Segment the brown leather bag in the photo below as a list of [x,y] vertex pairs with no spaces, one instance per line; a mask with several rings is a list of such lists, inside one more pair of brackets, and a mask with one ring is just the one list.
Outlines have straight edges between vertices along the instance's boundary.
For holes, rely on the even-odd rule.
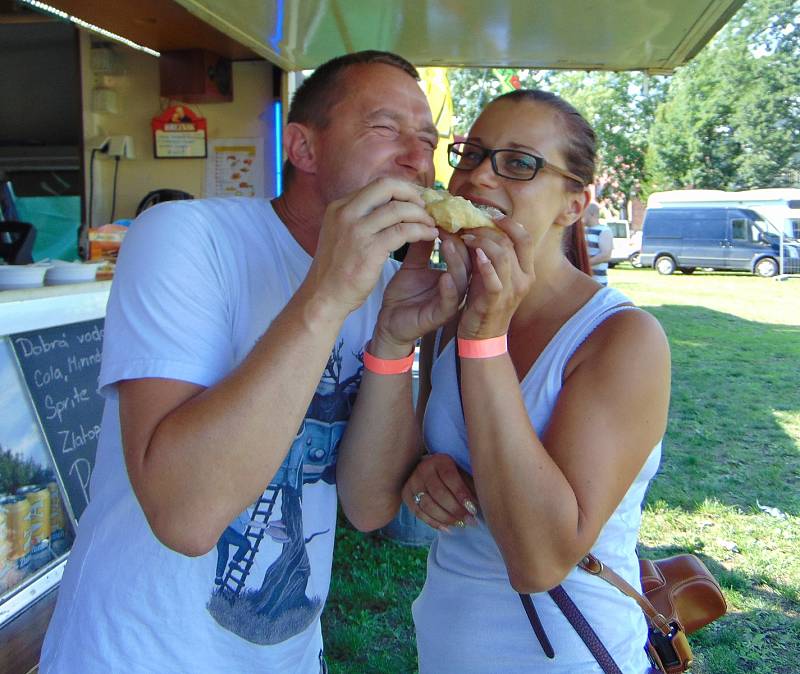
[[657,610],[671,622],[679,621],[687,635],[691,634],[725,614],[727,609],[726,602],[718,583],[699,558],[690,554],[683,554],[659,560],[650,560],[640,559],[640,575],[644,594]]
[[725,614],[727,606],[719,584],[699,558],[688,553],[660,560],[640,560],[640,575],[644,596],[593,555],[589,554],[578,564],[583,570],[600,577],[636,601],[645,613],[649,627],[648,650],[654,665],[666,674],[679,674],[688,670],[693,660],[693,655],[686,636],[715,620]]

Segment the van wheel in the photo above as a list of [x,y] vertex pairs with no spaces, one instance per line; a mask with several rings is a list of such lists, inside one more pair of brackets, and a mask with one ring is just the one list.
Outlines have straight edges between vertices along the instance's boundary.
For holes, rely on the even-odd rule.
[[768,278],[777,275],[779,271],[777,261],[771,258],[766,257],[759,260],[756,264],[754,269],[754,273],[762,277]]
[[669,275],[673,274],[676,268],[676,263],[669,255],[665,255],[657,258],[654,263],[655,268],[661,275]]
[[642,264],[640,258],[640,252],[636,252],[631,254],[628,259],[631,265],[635,268],[641,268]]
[[696,268],[692,267],[681,267],[680,269],[682,273],[687,274],[693,274]]

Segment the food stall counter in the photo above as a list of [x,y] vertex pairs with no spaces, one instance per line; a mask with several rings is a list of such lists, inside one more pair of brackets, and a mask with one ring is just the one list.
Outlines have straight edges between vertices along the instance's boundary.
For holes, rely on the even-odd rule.
[[110,280],[0,291],[0,503],[0,672],[28,672],[36,663],[79,518],[88,501],[88,486],[94,461],[103,403],[97,391],[105,313],[111,284]]

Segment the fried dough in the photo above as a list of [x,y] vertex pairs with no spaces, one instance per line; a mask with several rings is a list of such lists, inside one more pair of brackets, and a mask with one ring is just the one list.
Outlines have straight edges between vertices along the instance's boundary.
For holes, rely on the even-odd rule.
[[498,217],[503,214],[497,209],[490,207],[478,207],[462,197],[451,195],[448,191],[425,188],[420,192],[427,212],[434,218],[439,228],[451,233],[456,233],[460,230],[482,227],[496,227],[491,217]]

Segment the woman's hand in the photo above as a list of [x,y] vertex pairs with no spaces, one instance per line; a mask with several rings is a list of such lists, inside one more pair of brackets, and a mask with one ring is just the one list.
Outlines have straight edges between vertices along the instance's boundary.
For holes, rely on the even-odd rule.
[[447,531],[449,526],[463,527],[467,524],[474,524],[478,509],[472,481],[468,474],[461,470],[450,456],[445,454],[434,454],[423,457],[406,483],[402,491],[403,501],[416,516],[435,529]]
[[524,227],[508,218],[496,221],[498,230],[485,228],[473,230],[462,238],[471,253],[472,265],[472,277],[467,296],[467,302],[459,323],[458,336],[467,339],[486,339],[506,334],[513,314],[532,286],[535,279],[533,259],[534,254],[531,236]]

